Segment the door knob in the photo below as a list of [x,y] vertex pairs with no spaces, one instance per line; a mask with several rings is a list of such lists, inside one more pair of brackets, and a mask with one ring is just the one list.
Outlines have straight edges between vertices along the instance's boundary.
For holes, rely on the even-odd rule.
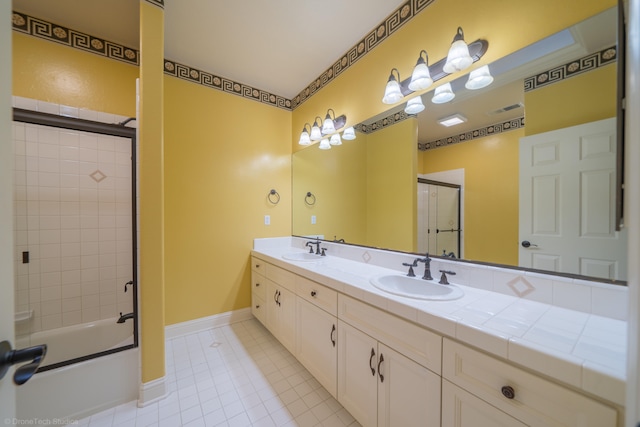
[[521,242],[522,247],[526,248],[533,247],[538,247],[538,245],[530,243],[529,241],[525,240]]
[[46,344],[26,348],[19,350],[12,350],[11,345],[8,341],[0,341],[0,378],[1,380],[12,365],[29,361],[31,362],[17,368],[14,374],[14,384],[21,385],[25,383],[31,378],[38,368],[46,355],[47,348]]

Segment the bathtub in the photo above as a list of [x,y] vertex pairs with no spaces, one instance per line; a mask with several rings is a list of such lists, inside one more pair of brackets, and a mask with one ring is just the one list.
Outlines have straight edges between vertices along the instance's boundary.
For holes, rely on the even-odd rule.
[[137,399],[140,378],[139,365],[139,349],[133,348],[86,360],[81,359],[75,364],[54,366],[58,363],[133,344],[133,321],[128,321],[122,324],[116,324],[117,318],[113,318],[31,334],[27,339],[29,345],[47,344],[48,350],[42,365],[52,368],[35,374],[27,383],[16,389],[17,399],[16,407],[18,419],[49,419],[69,417],[76,420],[115,406]]
[[133,344],[133,320],[120,324],[116,323],[117,318],[111,318],[92,322],[33,333],[28,336],[28,343],[21,342],[21,346],[47,344],[47,353],[41,366],[51,365],[124,346]]

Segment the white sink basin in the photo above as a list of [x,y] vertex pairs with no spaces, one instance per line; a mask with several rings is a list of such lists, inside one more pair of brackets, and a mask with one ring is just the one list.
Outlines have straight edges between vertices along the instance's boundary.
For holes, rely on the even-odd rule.
[[321,256],[314,253],[304,252],[293,252],[282,255],[283,259],[294,261],[303,261],[308,262],[317,261],[321,260]]
[[382,291],[397,295],[416,299],[445,301],[457,299],[462,297],[464,293],[460,288],[454,285],[442,285],[432,281],[428,281],[417,277],[410,277],[398,274],[399,275],[389,275],[377,276],[369,280],[371,284]]

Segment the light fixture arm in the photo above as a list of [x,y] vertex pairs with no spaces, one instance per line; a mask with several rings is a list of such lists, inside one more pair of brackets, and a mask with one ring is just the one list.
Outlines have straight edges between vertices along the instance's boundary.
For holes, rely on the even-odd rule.
[[[428,55],[426,51],[424,49],[420,51],[419,57],[416,63],[416,66],[422,64],[424,64],[428,66]],[[423,55],[424,53],[424,57],[423,59]]]
[[456,34],[453,39],[452,43],[456,42],[457,41],[464,40],[464,35],[463,30],[460,26],[459,28],[458,26]]

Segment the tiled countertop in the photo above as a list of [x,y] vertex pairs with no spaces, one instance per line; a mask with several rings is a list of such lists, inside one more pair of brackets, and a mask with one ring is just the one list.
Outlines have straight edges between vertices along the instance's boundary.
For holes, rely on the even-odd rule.
[[[424,326],[445,336],[453,338],[561,382],[621,406],[625,405],[626,337],[626,322],[476,288],[457,284],[464,292],[464,297],[451,301],[427,301],[392,295],[378,289],[369,283],[371,277],[386,274],[400,274],[397,270],[329,255],[314,262],[284,260],[283,255],[305,250],[291,246],[290,240],[284,239],[285,244],[257,245],[251,254],[265,261],[327,286],[408,320]],[[402,254],[392,254],[406,257],[405,262],[413,260],[414,256]],[[455,284],[455,275],[448,280]],[[396,264],[402,268],[402,262]]]

